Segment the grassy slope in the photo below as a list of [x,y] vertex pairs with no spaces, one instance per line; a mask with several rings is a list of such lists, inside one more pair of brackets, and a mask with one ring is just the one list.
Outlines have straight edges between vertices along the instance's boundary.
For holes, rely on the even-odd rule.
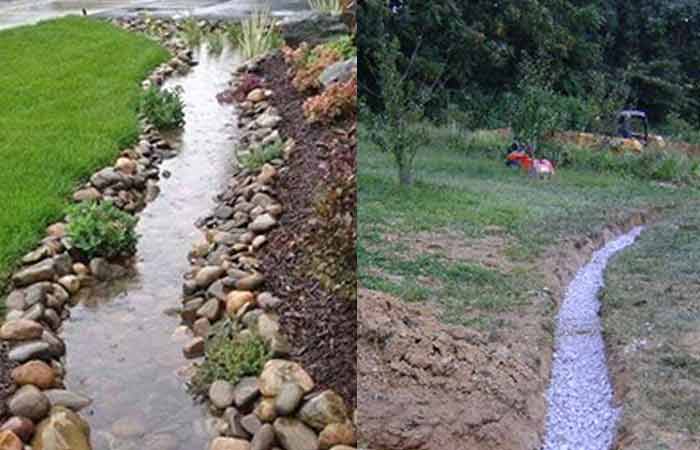
[[639,450],[680,450],[700,448],[700,325],[700,216],[698,203],[649,228],[642,236],[638,243],[614,261],[607,272],[606,288],[602,297],[605,336],[613,356],[613,370],[623,370],[621,390],[628,392],[625,398],[622,425],[623,436],[634,437],[624,448]]
[[[588,234],[614,219],[615,214],[656,205],[669,205],[690,195],[683,190],[662,189],[649,182],[563,169],[551,183],[532,180],[505,167],[499,153],[491,157],[471,156],[436,145],[421,149],[417,162],[419,182],[409,190],[397,187],[395,171],[390,156],[378,152],[367,140],[361,140],[359,160],[359,233],[358,258],[361,284],[365,287],[395,294],[409,300],[438,299],[449,322],[468,324],[488,322],[500,312],[518,312],[518,306],[529,302],[534,285],[538,257],[545,248],[555,246],[563,236]],[[505,243],[503,249],[493,248],[493,253],[500,253],[500,263],[487,266],[469,258],[456,259],[448,256],[451,246],[479,241],[495,236]],[[450,237],[433,251],[426,252],[416,248],[414,241],[430,232]],[[472,313],[467,320],[466,310]]]
[[0,32],[0,131],[0,254],[0,288],[15,260],[39,239],[46,225],[60,217],[68,195],[77,183],[98,168],[111,162],[122,148],[138,136],[138,123],[135,111],[140,82],[154,67],[167,58],[167,52],[153,42],[104,23],[78,18],[67,18]]

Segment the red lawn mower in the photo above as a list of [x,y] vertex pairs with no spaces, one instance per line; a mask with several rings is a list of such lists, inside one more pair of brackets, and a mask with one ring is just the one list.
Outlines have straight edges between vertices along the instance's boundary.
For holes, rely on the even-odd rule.
[[506,156],[506,164],[508,167],[517,168],[527,172],[530,176],[540,178],[549,178],[554,175],[555,169],[553,163],[546,159],[536,159],[534,155],[534,148],[528,144],[525,145],[514,142],[509,149]]

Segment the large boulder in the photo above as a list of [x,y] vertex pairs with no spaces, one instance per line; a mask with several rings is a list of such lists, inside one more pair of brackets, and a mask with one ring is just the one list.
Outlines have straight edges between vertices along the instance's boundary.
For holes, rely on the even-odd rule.
[[31,266],[26,267],[13,275],[12,280],[17,287],[21,287],[44,281],[52,281],[56,275],[55,264],[52,259],[47,259]]
[[305,403],[299,414],[300,419],[310,426],[319,431],[323,430],[327,425],[335,423],[344,423],[349,420],[348,412],[343,399],[339,395],[332,391],[326,390]]
[[258,380],[259,389],[263,396],[270,397],[274,397],[279,394],[284,384],[288,382],[295,382],[306,393],[310,392],[314,386],[314,382],[308,373],[297,363],[291,361],[275,359],[267,362]]
[[52,409],[49,417],[38,425],[35,435],[32,441],[32,446],[33,450],[92,450],[90,442],[90,432],[88,424],[75,413],[64,407],[57,406]]

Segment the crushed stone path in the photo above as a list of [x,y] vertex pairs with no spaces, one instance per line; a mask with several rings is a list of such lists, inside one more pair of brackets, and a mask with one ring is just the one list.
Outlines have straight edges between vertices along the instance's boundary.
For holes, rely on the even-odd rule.
[[555,337],[555,349],[551,382],[548,392],[548,411],[546,435],[543,450],[610,450],[614,439],[617,421],[620,411],[613,405],[613,393],[608,370],[599,314],[601,304],[598,298],[598,292],[604,285],[604,272],[608,262],[612,256],[634,243],[642,231],[643,227],[637,227],[610,242],[594,254],[590,262],[580,269],[568,288],[564,301],[560,309]]

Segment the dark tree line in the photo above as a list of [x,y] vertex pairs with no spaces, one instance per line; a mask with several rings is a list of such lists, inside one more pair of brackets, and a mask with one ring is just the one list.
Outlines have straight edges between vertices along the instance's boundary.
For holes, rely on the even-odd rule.
[[648,112],[653,122],[662,123],[671,115],[679,115],[696,127],[700,127],[700,2],[693,0],[366,0],[358,2],[360,85],[360,95],[371,106],[383,105],[382,97],[376,77],[380,50],[387,40],[398,38],[403,56],[398,63],[417,85],[434,85],[436,77],[441,77],[440,88],[428,108],[428,114],[437,115],[450,103],[473,108],[474,98],[487,102],[507,92],[515,91],[523,75],[523,60],[535,59],[545,63],[554,90],[564,96],[585,98],[592,89],[591,84],[602,79],[609,83],[625,83],[629,88],[627,107],[637,107]]

